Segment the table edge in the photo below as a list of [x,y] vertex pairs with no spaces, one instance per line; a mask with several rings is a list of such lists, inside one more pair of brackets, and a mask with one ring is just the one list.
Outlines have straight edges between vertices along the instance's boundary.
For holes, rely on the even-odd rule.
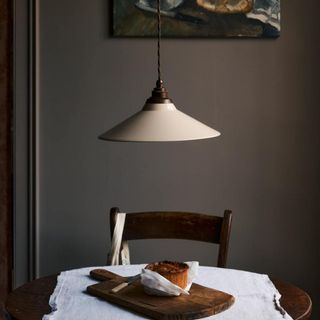
[[[312,309],[313,305],[312,300],[309,294],[304,290],[299,287],[285,281],[275,278],[270,278],[271,281],[277,290],[279,291],[277,284],[278,283],[279,287],[281,283],[290,286],[294,287],[302,291],[306,296],[309,302],[308,309],[301,315],[297,318],[294,320],[308,320],[310,317],[312,313]],[[60,274],[53,274],[47,276],[41,277],[30,282],[28,282],[16,288],[10,292],[6,300],[4,305],[5,309],[10,315],[12,319],[16,319],[10,313],[7,307],[8,306],[8,302],[10,298],[12,293],[16,290],[23,287],[24,286],[40,279],[46,279],[46,278],[57,281],[57,279]],[[291,317],[290,313],[286,311],[290,316]],[[52,292],[49,297],[50,297],[53,292],[52,290]],[[48,303],[49,305],[49,300]]]

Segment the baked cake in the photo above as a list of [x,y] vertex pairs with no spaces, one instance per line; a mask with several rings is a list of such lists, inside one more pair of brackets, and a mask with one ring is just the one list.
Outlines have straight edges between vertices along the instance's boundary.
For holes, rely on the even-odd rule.
[[156,272],[170,281],[174,284],[182,288],[183,289],[185,289],[187,285],[188,276],[188,272],[189,266],[185,263],[178,262],[164,261],[160,261],[162,262],[151,263],[153,264],[149,264],[144,268],[155,272]]

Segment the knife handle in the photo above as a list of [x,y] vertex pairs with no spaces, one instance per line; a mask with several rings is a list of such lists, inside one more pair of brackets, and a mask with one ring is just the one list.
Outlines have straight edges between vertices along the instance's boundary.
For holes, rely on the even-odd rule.
[[90,271],[90,276],[94,279],[99,281],[116,280],[125,281],[126,279],[126,278],[119,275],[111,272],[104,269],[95,269]]
[[124,288],[128,286],[128,283],[126,282],[124,282],[115,287],[111,290],[113,293],[117,293],[118,292]]

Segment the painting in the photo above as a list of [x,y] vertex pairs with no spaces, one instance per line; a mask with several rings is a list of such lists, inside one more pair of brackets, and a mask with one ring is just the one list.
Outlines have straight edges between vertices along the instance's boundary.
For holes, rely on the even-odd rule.
[[[162,33],[164,37],[243,37],[249,38],[272,37],[278,37],[280,33],[280,0],[161,0],[162,28]],[[157,23],[156,18],[157,0],[113,0],[113,35],[120,37],[152,37],[156,35],[156,31]]]

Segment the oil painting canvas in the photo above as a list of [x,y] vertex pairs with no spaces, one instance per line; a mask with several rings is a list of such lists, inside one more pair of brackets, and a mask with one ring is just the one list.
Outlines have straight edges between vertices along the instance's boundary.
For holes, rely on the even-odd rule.
[[[168,37],[250,37],[254,38],[259,37],[278,37],[280,33],[280,0],[160,0],[161,6],[163,36]],[[157,0],[113,0],[113,32],[114,36],[133,37],[153,37],[156,33],[156,20],[155,16],[157,7]]]

